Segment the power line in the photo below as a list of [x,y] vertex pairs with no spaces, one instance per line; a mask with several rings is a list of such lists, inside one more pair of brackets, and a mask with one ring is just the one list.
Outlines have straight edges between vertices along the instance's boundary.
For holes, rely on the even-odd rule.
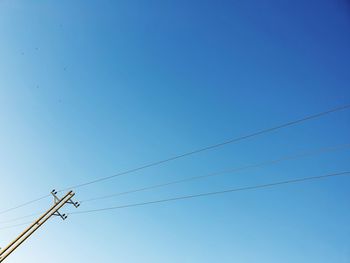
[[1,221],[0,220],[0,224],[12,223],[13,222],[18,221],[22,219],[29,218],[43,214],[46,211],[43,211],[39,213],[34,213],[19,217],[10,219],[9,220]]
[[338,150],[342,150],[350,148],[350,144],[343,144],[338,146],[330,147],[326,147],[303,153],[282,157],[278,159],[273,160],[249,165],[236,168],[229,169],[200,176],[195,176],[178,180],[168,182],[135,189],[131,190],[103,196],[82,200],[79,202],[84,203],[99,200],[135,193],[154,189],[182,183],[193,181],[226,174],[230,173],[234,173],[249,169],[256,168],[279,163],[285,161],[289,160],[293,160],[322,153],[330,152]]
[[87,213],[100,212],[110,210],[120,209],[147,205],[159,203],[189,199],[201,197],[210,196],[229,193],[243,191],[254,190],[258,189],[267,188],[283,185],[298,183],[315,180],[323,179],[337,176],[346,175],[350,175],[350,171],[345,171],[347,172],[342,172],[329,174],[320,176],[308,177],[283,181],[276,182],[265,184],[261,184],[257,185],[231,189],[220,191],[210,192],[192,195],[180,196],[172,198],[163,199],[152,201],[137,203],[129,204],[120,206],[116,206],[90,210],[80,211],[69,213],[72,214],[83,214]]
[[[265,162],[254,164],[236,168],[230,169],[201,176],[196,176],[182,179],[161,184],[158,184],[146,187],[134,189],[129,191],[121,192],[104,196],[81,200],[80,203],[85,203],[93,201],[100,200],[133,193],[155,189],[181,183],[208,178],[208,177],[217,176],[229,173],[234,173],[253,168],[257,168],[278,163],[289,160],[294,160],[299,158],[312,156],[318,154],[341,150],[350,149],[350,144],[343,144],[339,145],[330,147],[325,147],[305,152],[298,154],[290,155],[273,160]],[[4,224],[14,222],[19,220],[36,216],[45,212],[43,211],[39,213],[30,214],[25,216],[19,217],[4,221],[0,221],[0,224]]]
[[33,222],[31,221],[27,221],[29,222],[26,222],[18,224],[8,226],[4,227],[1,227],[0,230],[3,230],[17,227],[30,224],[31,223]]
[[71,189],[75,189],[107,180],[124,175],[132,173],[155,166],[182,158],[202,152],[210,150],[216,148],[221,147],[225,145],[234,143],[254,137],[260,135],[268,133],[284,128],[291,126],[310,120],[318,118],[333,113],[348,109],[350,108],[350,104],[342,106],[329,110],[319,113],[307,116],[303,118],[285,123],[274,127],[261,130],[250,134],[235,138],[216,144],[208,146],[192,151],[165,159],[155,162],[151,163],[135,168],[113,175],[97,179],[83,183],[71,186],[61,190],[61,191],[65,191]]
[[18,209],[28,205],[44,199],[48,197],[50,197],[50,195],[47,195],[40,197],[36,199],[34,199],[32,200],[19,205],[5,210],[0,211],[0,214],[2,214]]
[[[283,181],[275,182],[266,184],[262,184],[251,186],[236,188],[220,191],[203,193],[199,194],[182,196],[177,197],[145,202],[130,204],[119,206],[110,207],[98,209],[88,210],[76,212],[68,213],[71,214],[80,214],[111,210],[140,206],[159,203],[188,199],[207,196],[223,194],[234,192],[253,190],[272,187],[277,186],[290,184],[299,183],[307,181],[317,180],[344,175],[350,175],[350,171],[345,171],[347,172],[342,172],[329,174],[320,176],[308,177]],[[42,213],[36,213],[11,220],[5,221],[1,223],[7,223],[13,221],[30,217],[41,214]],[[16,227],[31,223],[31,221],[23,223],[12,225],[0,228],[0,230],[5,229]]]
[[[202,152],[210,150],[216,148],[229,144],[237,142],[260,135],[275,131],[284,128],[291,126],[314,119],[322,117],[326,115],[344,110],[350,109],[350,104],[341,106],[326,111],[311,115],[305,117],[297,120],[288,122],[274,127],[265,129],[243,136],[239,137],[220,143],[201,148],[193,151],[178,155],[165,159],[151,163],[135,168],[110,176],[104,177],[83,183],[71,186],[61,190],[59,192],[65,191],[71,189],[75,189],[96,183],[111,179],[120,176],[128,174],[155,166],[172,161],[192,155]],[[1,211],[0,210],[0,214],[2,214],[15,210],[43,199],[49,197],[49,195],[41,197],[14,207]]]

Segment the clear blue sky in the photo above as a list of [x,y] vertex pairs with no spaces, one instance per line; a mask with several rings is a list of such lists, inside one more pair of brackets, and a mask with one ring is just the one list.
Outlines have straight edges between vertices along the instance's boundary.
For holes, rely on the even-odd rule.
[[[350,2],[345,0],[291,1],[184,1],[180,0],[138,1],[33,1],[1,0],[0,8],[0,211],[48,193],[54,188],[59,188],[110,175],[151,162],[206,146],[348,103],[350,99]],[[52,220],[8,259],[7,263],[78,262],[223,263],[235,262],[250,263],[310,263],[350,263],[350,178],[340,177],[320,181],[282,187],[84,215],[71,215],[67,221]],[[283,156],[350,142],[350,111],[344,111],[297,126],[200,154],[77,190],[77,199],[83,199],[274,159]],[[119,205],[269,182],[349,170],[350,150],[345,150],[305,158],[241,172],[137,194],[83,204],[80,210]],[[1,221],[40,211],[49,205],[50,199],[0,216]],[[4,245],[20,232],[20,227],[0,231],[0,247]]]

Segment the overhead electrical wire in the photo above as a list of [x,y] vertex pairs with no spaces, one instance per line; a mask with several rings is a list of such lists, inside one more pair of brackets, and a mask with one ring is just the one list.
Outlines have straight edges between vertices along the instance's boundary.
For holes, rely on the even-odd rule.
[[27,225],[33,222],[31,221],[27,221],[29,222],[19,223],[21,224],[10,225],[5,227],[1,227],[0,230],[3,230],[17,227]]
[[[0,227],[0,230],[3,230],[17,227],[30,224],[34,222],[32,221],[28,221],[26,222],[20,223],[6,226],[2,227]],[[37,213],[39,214],[34,214],[22,217],[23,218],[17,218],[16,220],[22,219],[24,218],[28,218],[28,217],[40,214],[43,214],[41,213]]]
[[305,157],[312,156],[317,154],[330,152],[339,150],[350,149],[350,144],[336,145],[338,146],[320,148],[315,150],[293,155],[285,156],[278,159],[268,161],[229,169],[204,175],[190,177],[159,184],[157,184],[145,187],[138,188],[130,190],[102,196],[98,197],[80,200],[80,203],[85,203],[93,201],[101,200],[119,196],[150,190],[164,187],[177,184],[193,181],[226,174],[239,172],[245,170],[249,169],[262,167],[264,166],[276,164],[285,161],[289,160],[293,160]]
[[108,207],[96,209],[87,210],[79,211],[68,213],[69,215],[76,214],[82,214],[98,212],[134,207],[160,203],[175,201],[196,198],[224,194],[235,192],[243,191],[247,191],[273,187],[290,184],[300,183],[308,181],[324,179],[332,177],[350,175],[350,171],[341,172],[335,173],[319,176],[307,177],[282,181],[256,185],[230,189],[219,191],[202,193],[200,194],[188,195],[175,197],[145,202],[135,203],[125,205]]
[[279,125],[269,128],[260,130],[256,132],[250,133],[250,134],[238,137],[216,144],[211,145],[178,155],[165,159],[151,163],[135,168],[118,173],[114,175],[103,177],[83,183],[71,186],[59,191],[71,190],[69,189],[75,189],[100,182],[131,173],[155,166],[182,158],[202,152],[214,149],[229,144],[235,143],[241,141],[264,134],[268,133],[291,126],[310,120],[318,118],[333,113],[348,109],[350,108],[350,104],[345,105],[325,111],[315,114],[307,116],[297,120],[292,121]]
[[[83,183],[75,185],[59,190],[59,192],[66,191],[66,190],[75,189],[100,182],[131,173],[159,165],[179,159],[206,151],[224,146],[230,144],[245,140],[259,135],[265,134],[281,129],[291,126],[299,124],[310,120],[319,118],[327,115],[333,113],[349,109],[350,107],[350,103],[345,105],[341,106],[325,111],[315,114],[306,116],[306,117],[269,128],[254,132],[250,134],[235,138],[216,144],[211,145],[178,155],[169,158],[154,162],[141,166],[118,173],[114,175],[103,177]],[[17,206],[0,211],[0,215],[28,205],[48,197],[51,195],[46,195],[36,199],[26,202]]]
[[[169,202],[189,199],[210,196],[225,194],[236,192],[256,190],[266,188],[270,188],[284,185],[300,183],[324,179],[339,176],[350,176],[350,171],[341,172],[328,174],[319,176],[307,177],[300,178],[268,183],[242,187],[229,189],[220,191],[209,192],[197,194],[181,196],[144,202],[128,204],[124,205],[108,207],[96,209],[86,210],[67,213],[69,215],[75,215],[91,213],[128,208],[148,205]],[[25,225],[31,223],[31,221],[23,223],[12,225],[0,228],[0,230],[12,228]]]
[[[93,201],[101,200],[118,196],[144,191],[155,189],[172,185],[203,179],[214,176],[217,176],[225,174],[238,172],[249,169],[263,167],[263,166],[276,164],[285,161],[298,159],[300,158],[313,156],[319,154],[349,149],[350,148],[350,144],[343,144],[330,147],[324,147],[292,155],[285,156],[277,159],[259,163],[253,164],[231,169],[229,169],[222,171],[200,176],[195,176],[160,184],[156,184],[151,186],[139,188],[127,191],[117,193],[98,197],[80,200],[79,203],[85,203]],[[42,211],[39,213],[30,214],[25,216],[19,217],[4,221],[0,221],[0,224],[4,224],[14,222],[19,220],[36,216],[41,214],[46,211]]]
[[40,215],[44,213],[46,211],[43,211],[39,213],[34,213],[19,217],[13,218],[8,220],[2,221],[0,221],[0,224],[5,224],[10,223],[21,220],[22,219],[34,217]]
[[48,195],[43,196],[32,200],[21,204],[17,206],[10,208],[0,211],[0,214],[2,214],[18,209],[28,205],[44,199],[48,197],[50,197],[49,193]]

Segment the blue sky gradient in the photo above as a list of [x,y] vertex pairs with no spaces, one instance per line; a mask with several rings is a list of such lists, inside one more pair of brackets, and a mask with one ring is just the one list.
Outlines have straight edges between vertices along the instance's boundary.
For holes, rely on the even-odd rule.
[[[142,165],[293,120],[350,102],[350,3],[344,0],[294,1],[129,1],[19,1],[1,0],[0,8],[0,211],[58,189],[107,176]],[[103,262],[179,262],[310,263],[350,263],[350,177],[340,177],[321,181],[177,202],[83,215],[72,215],[64,223],[55,218],[10,257],[7,262]],[[325,147],[350,143],[350,111],[343,111],[316,120],[121,177],[75,190],[78,200],[261,162]],[[349,162],[350,150],[342,150],[221,176],[146,192],[83,204],[81,210],[113,206],[177,196],[350,170]],[[1,221],[44,210],[52,201],[48,199],[0,216]],[[0,246],[5,246],[22,228],[0,229]]]

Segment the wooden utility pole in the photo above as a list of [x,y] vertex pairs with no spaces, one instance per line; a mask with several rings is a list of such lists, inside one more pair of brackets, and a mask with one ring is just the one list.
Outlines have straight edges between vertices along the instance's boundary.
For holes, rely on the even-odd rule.
[[23,232],[6,247],[0,250],[0,262],[2,262],[13,252],[25,241],[37,230],[49,219],[53,216],[60,216],[64,220],[68,217],[64,214],[60,214],[59,209],[61,208],[66,204],[71,204],[76,207],[80,206],[78,202],[73,202],[72,199],[75,194],[70,190],[64,197],[60,199],[56,196],[57,193],[54,189],[51,193],[54,198],[54,205],[51,207],[33,223]]

